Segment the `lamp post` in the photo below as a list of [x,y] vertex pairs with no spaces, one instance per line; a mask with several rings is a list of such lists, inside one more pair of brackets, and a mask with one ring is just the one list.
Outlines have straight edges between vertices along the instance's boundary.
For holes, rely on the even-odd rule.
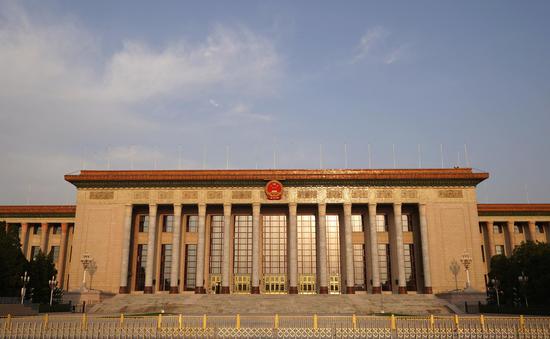
[[471,286],[469,271],[470,266],[473,260],[472,259],[472,258],[467,251],[464,251],[464,252],[461,257],[460,260],[465,269],[466,273],[466,289],[469,289]]
[[86,286],[86,273],[90,266],[93,261],[92,257],[91,256],[89,253],[85,253],[82,257],[81,262],[83,266],[84,270],[83,275],[82,286],[82,290],[86,292],[88,290]]
[[500,283],[498,279],[494,278],[490,280],[491,281],[495,290],[497,303],[497,307],[500,307],[499,294],[499,285]]
[[526,293],[525,288],[527,284],[528,280],[528,276],[525,275],[523,271],[522,271],[520,276],[518,276],[518,281],[520,285],[521,291],[522,295],[523,294],[525,301],[526,307],[528,307],[528,302]]
[[50,308],[51,308],[53,301],[53,296],[54,290],[57,284],[57,282],[55,278],[55,276],[51,276],[53,277],[49,280],[49,286],[51,290],[50,297]]
[[26,293],[26,284],[28,284],[30,280],[30,276],[27,273],[27,271],[25,271],[23,276],[21,276],[22,285],[21,292],[21,304],[23,304]]

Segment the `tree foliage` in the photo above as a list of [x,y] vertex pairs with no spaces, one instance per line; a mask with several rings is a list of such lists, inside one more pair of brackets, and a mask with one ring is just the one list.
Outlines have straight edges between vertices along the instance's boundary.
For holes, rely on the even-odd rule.
[[[508,258],[502,255],[494,256],[491,261],[491,269],[488,276],[490,280],[496,279],[499,283],[499,289],[503,292],[499,295],[501,299],[500,302],[504,304],[511,304],[518,300],[524,303],[526,297],[530,305],[546,305],[550,304],[550,269],[550,244],[529,241],[523,243],[514,250],[512,255]],[[528,281],[524,284],[520,283],[518,277],[523,274],[528,277]]]
[[28,268],[28,263],[21,250],[21,246],[17,229],[11,228],[6,231],[6,222],[0,222],[0,296],[14,297],[19,295],[22,282],[20,278]]
[[38,253],[30,263],[30,286],[32,290],[32,299],[33,303],[49,303],[50,295],[50,291],[49,280],[57,275],[57,270],[55,269],[55,265],[53,261],[53,253],[51,252],[47,255],[40,250]]

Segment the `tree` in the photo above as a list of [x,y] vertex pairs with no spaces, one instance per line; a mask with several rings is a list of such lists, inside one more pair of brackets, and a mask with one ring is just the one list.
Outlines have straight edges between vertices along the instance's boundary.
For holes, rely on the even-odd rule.
[[0,295],[3,296],[14,297],[19,295],[21,284],[21,277],[28,268],[28,263],[21,250],[21,246],[17,228],[10,228],[6,231],[6,222],[0,222]]
[[[512,304],[519,293],[523,300],[527,298],[530,305],[542,305],[550,303],[550,291],[547,286],[550,286],[550,244],[528,241],[517,247],[509,259],[501,255],[493,257],[491,261],[491,269],[489,273],[489,279],[497,279],[500,283],[499,288],[502,292],[503,299],[500,303],[505,303]],[[523,285],[519,282],[518,277],[523,274],[528,277],[528,281]]]
[[49,303],[50,293],[49,280],[57,274],[53,260],[53,253],[51,252],[47,255],[40,251],[30,263],[30,286],[32,290],[32,299],[33,303]]

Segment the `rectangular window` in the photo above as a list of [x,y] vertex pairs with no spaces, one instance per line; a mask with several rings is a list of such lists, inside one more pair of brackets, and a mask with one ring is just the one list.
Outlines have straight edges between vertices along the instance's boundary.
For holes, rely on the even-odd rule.
[[160,274],[160,279],[159,290],[163,291],[167,291],[170,289],[171,277],[172,252],[172,244],[163,244],[161,247],[161,251]]
[[484,245],[481,245],[481,251],[482,261],[484,262],[486,261],[485,256]]
[[388,227],[386,215],[384,214],[377,214],[376,216],[376,220],[377,232],[386,232],[388,231]]
[[41,233],[41,226],[39,225],[34,225],[33,228],[33,234],[38,235],[42,234]]
[[352,215],[352,220],[351,218],[352,226],[352,231],[355,232],[362,232],[364,231],[362,219],[362,215],[358,214],[360,215]]
[[365,266],[366,268],[365,247],[363,244],[353,244],[353,251],[354,273],[354,283],[357,290],[366,290],[365,279],[366,273]]
[[404,244],[404,259],[405,273],[407,290],[411,291],[415,291],[417,289],[416,284],[416,266],[414,252],[414,244]]
[[[269,215],[267,216],[263,216],[263,271],[264,275],[287,275],[287,219],[285,215]],[[286,290],[283,286],[282,290]]]
[[241,215],[239,216],[235,216],[234,245],[234,249],[233,272],[235,275],[250,274],[252,273],[252,216],[248,215]]
[[32,246],[31,251],[31,259],[34,260],[40,251],[40,246]]
[[186,246],[185,269],[185,290],[194,290],[196,285],[196,280],[197,258],[197,244],[188,244]]
[[329,277],[329,293],[340,293],[340,248],[339,225],[339,215],[326,215],[326,224],[327,260],[327,269]]
[[163,218],[162,232],[173,232],[174,215],[164,215]]
[[186,231],[189,232],[197,232],[198,230],[198,215],[190,215],[187,220]]
[[316,219],[314,215],[297,215],[297,240],[298,262],[298,274],[305,275],[316,275]]
[[482,223],[480,223],[478,224],[479,228],[479,232],[481,235],[482,231]]
[[60,234],[61,232],[61,227],[60,225],[56,225],[52,227],[52,233],[55,234]]
[[514,233],[518,233],[519,234],[523,233],[523,226],[519,224],[515,224],[514,227]]
[[502,226],[498,224],[494,224],[493,227],[493,232],[496,233],[500,233],[504,232],[502,230]]
[[209,274],[221,274],[222,267],[223,249],[224,244],[223,243],[224,219],[224,215],[213,215],[211,218],[211,225],[210,253],[210,257]]
[[406,214],[402,214],[402,231],[405,232],[412,232],[413,230],[412,224],[411,220],[410,215]]
[[383,291],[392,291],[391,270],[391,263],[390,248],[389,244],[378,244],[378,255],[380,280],[381,286]]
[[544,233],[544,229],[543,225],[539,224],[537,224],[536,227],[537,233],[541,233],[540,234]]
[[58,262],[60,247],[58,246],[52,246],[50,250],[50,251],[52,254],[53,262],[56,263]]
[[495,247],[495,251],[496,255],[505,255],[505,249],[503,245],[496,245]]
[[138,227],[139,232],[148,232],[149,220],[149,216],[147,215],[140,215],[139,218],[139,229]]
[[136,280],[135,291],[143,291],[145,284],[145,272],[147,257],[148,250],[147,249],[148,245],[144,244],[137,244],[136,269]]

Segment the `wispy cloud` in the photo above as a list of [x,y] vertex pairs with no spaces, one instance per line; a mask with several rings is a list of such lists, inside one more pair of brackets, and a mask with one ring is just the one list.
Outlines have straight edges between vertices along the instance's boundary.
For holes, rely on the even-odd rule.
[[409,49],[409,45],[407,44],[403,44],[398,47],[392,50],[385,56],[384,61],[385,64],[392,64],[401,60],[407,55]]
[[352,64],[358,62],[367,57],[377,45],[389,35],[389,32],[382,27],[378,26],[368,29],[367,31],[361,38],[356,48],[357,51],[355,55],[352,60]]

